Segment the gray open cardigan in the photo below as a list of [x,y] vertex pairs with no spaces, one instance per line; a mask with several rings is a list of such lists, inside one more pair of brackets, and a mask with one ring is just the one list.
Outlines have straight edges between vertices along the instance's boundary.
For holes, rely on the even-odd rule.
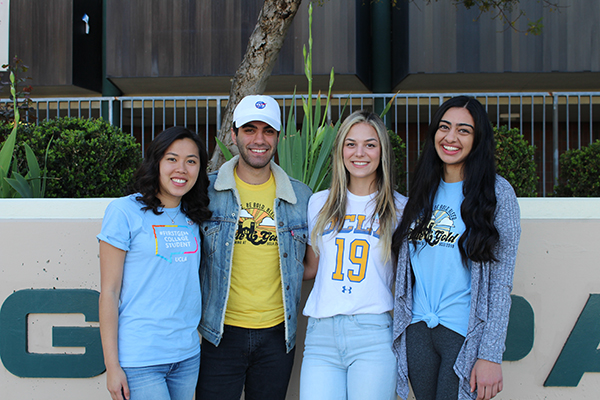
[[[516,196],[512,187],[504,178],[497,176],[495,187],[497,202],[494,223],[499,233],[499,240],[494,252],[498,262],[472,262],[471,275],[471,304],[467,335],[454,365],[454,370],[459,378],[459,388],[458,399],[476,399],[476,393],[471,393],[469,383],[471,371],[478,358],[501,363],[504,350],[511,301],[510,297],[516,256],[520,235],[520,212]],[[412,320],[412,278],[408,242],[404,241],[401,246],[398,259],[395,293],[393,341],[393,348],[398,361],[397,393],[405,400],[409,394],[405,330]]]

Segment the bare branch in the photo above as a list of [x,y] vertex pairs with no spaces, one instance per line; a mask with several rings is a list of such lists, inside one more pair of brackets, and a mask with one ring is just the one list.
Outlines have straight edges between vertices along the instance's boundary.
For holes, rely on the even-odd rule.
[[[479,10],[479,15],[474,19],[477,20],[485,13],[494,13],[491,18],[498,19],[504,23],[507,29],[513,29],[514,31],[537,35],[541,33],[541,28],[543,27],[541,18],[535,21],[531,21],[523,10],[519,8],[520,0],[451,0],[455,6],[463,6],[467,9],[475,8]],[[552,11],[558,11],[565,6],[559,6],[557,0],[536,0]],[[517,22],[522,18],[527,18],[527,29],[521,30],[517,28]],[[433,1],[440,1],[438,0],[424,0],[425,4],[429,4]],[[518,13],[514,17],[513,12],[518,9]]]

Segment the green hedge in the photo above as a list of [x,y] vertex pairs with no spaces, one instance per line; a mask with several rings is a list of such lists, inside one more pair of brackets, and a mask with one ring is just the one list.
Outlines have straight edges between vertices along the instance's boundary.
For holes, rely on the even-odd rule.
[[405,167],[406,159],[406,146],[400,137],[393,130],[388,130],[388,132],[394,155],[396,168],[396,188],[395,188],[398,192],[406,195],[406,171]]
[[600,197],[600,141],[597,141],[587,146],[577,149],[568,150],[560,156],[559,165],[559,183],[555,188],[554,192],[555,196],[564,197]]
[[[101,119],[96,120],[64,117],[41,122],[40,126],[28,126],[20,129],[17,138],[18,147],[16,154],[19,165],[24,159],[22,143],[27,142],[34,151],[42,167],[44,163],[44,156],[48,142],[52,137],[52,143],[49,149],[46,166],[48,173],[46,197],[82,198],[95,197],[117,197],[125,194],[128,186],[132,183],[133,174],[141,162],[141,154],[140,147],[131,136]],[[3,140],[10,131],[10,125],[0,123],[0,136]]]
[[510,129],[506,126],[494,127],[494,133],[496,144],[495,156],[497,169],[497,173],[509,181],[518,197],[533,197],[537,196],[537,183],[539,178],[536,173],[536,165],[534,160],[535,146],[529,144],[522,136],[517,128]]

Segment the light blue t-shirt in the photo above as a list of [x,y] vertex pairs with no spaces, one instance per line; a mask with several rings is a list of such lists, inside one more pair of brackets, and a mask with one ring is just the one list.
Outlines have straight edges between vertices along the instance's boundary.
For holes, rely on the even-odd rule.
[[470,310],[471,284],[470,261],[466,267],[462,262],[458,244],[460,237],[465,231],[465,225],[461,217],[460,207],[464,198],[462,191],[463,187],[462,182],[448,183],[441,181],[434,200],[432,217],[427,229],[427,233],[418,238],[417,247],[410,245],[410,259],[415,278],[413,293],[413,318],[411,323],[424,321],[430,329],[440,324],[466,337]]
[[201,316],[201,298],[199,278],[200,246],[199,227],[177,208],[168,209],[160,215],[155,215],[151,210],[142,211],[143,204],[135,200],[137,194],[113,200],[107,207],[98,239],[127,252],[125,258],[119,308],[119,329],[118,333],[119,361],[122,367],[136,367],[178,362],[196,355],[200,350],[197,329]]

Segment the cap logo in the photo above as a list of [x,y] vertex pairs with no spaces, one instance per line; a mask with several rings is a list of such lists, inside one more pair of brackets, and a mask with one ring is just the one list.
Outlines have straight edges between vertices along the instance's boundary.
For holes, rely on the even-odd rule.
[[266,107],[266,103],[262,101],[258,101],[255,103],[255,107],[258,109],[264,109]]

